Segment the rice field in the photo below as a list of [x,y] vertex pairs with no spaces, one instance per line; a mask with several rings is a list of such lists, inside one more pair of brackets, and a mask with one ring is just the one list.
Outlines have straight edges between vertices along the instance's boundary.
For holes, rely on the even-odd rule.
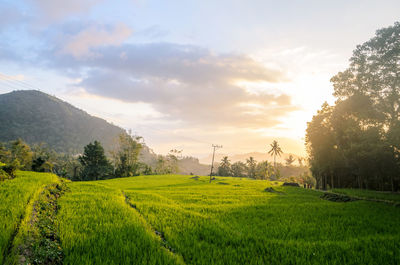
[[333,189],[332,191],[334,192],[357,197],[371,199],[382,200],[395,202],[400,203],[400,193],[385,192],[379,191],[368,190],[352,189]]
[[35,197],[40,191],[44,187],[49,184],[55,183],[59,180],[58,177],[52,174],[44,173],[39,173],[18,171],[16,178],[9,180],[0,183],[0,260],[0,264],[4,264],[5,257],[11,249],[13,240],[17,233],[20,223],[24,217],[29,204],[31,204]]
[[[67,182],[68,190],[57,200],[59,207],[55,221],[64,255],[63,264],[400,264],[400,208],[387,204],[360,200],[346,203],[333,202],[321,199],[321,192],[292,187],[283,187],[279,182],[219,177],[210,184],[207,177],[192,178],[194,176],[161,175],[157,176],[144,176],[88,182]],[[268,192],[264,191],[266,187],[273,187]]]

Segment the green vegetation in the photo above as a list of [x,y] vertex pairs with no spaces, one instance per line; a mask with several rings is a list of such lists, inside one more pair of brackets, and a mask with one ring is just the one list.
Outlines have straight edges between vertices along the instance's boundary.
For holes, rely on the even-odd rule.
[[81,153],[84,146],[90,142],[97,140],[101,141],[107,150],[111,150],[115,139],[119,134],[125,132],[121,128],[111,124],[100,118],[94,117],[79,109],[59,99],[39,91],[16,91],[6,94],[0,95],[0,121],[11,121],[0,123],[0,141],[9,141],[21,138],[30,145],[42,143],[46,143],[54,150],[58,152],[73,154]]
[[319,188],[351,188],[398,191],[400,187],[400,112],[400,66],[399,62],[400,52],[400,23],[397,22],[392,26],[378,30],[375,36],[355,49],[351,58],[349,67],[345,71],[340,72],[331,79],[334,89],[334,96],[338,99],[332,107],[325,103],[308,125],[306,139],[310,162],[311,170]]
[[390,201],[396,202],[400,202],[400,193],[385,192],[369,190],[351,189],[333,189],[332,192],[344,194],[361,198],[365,198],[372,199]]
[[[175,264],[179,264],[180,257],[171,253],[162,247],[160,241],[140,214],[128,204],[121,190],[115,185],[104,185],[108,182],[76,182],[68,184],[70,191],[59,199],[60,211],[57,218],[63,250],[65,254],[64,264]],[[134,178],[127,178],[128,183]]]
[[[61,211],[59,215],[62,246],[66,255],[65,264],[79,263],[84,264],[115,264],[134,259],[140,263],[147,259],[147,263],[175,263],[181,256],[186,264],[396,264],[400,262],[400,255],[396,254],[400,246],[399,209],[386,204],[362,201],[339,203],[322,200],[320,192],[299,188],[283,187],[271,182],[246,179],[216,177],[216,181],[209,185],[207,177],[193,178],[186,176],[166,175],[168,176],[146,176],[90,182],[69,183],[71,191],[60,198]],[[265,192],[266,186],[272,186],[276,192]],[[175,254],[168,254],[165,249],[171,249]],[[129,198],[128,204],[123,194]]]
[[[1,213],[1,263],[7,255],[7,264],[23,261],[34,264],[190,264],[398,264],[400,260],[398,252],[400,245],[399,208],[389,204],[361,200],[349,202],[334,202],[320,198],[322,193],[314,190],[292,187],[283,187],[280,182],[224,177],[217,177],[210,185],[208,177],[198,177],[174,175],[143,176],[85,182],[69,182],[62,184],[57,176],[47,173],[19,172],[16,178],[0,183]],[[335,190],[335,192],[347,192],[354,197],[356,190]],[[394,194],[380,193],[384,199],[390,199]]]
[[58,181],[58,177],[52,174],[42,173],[26,172],[18,171],[15,179],[10,180],[0,183],[0,202],[1,200],[0,209],[0,265],[4,262],[5,257],[10,249],[15,236],[19,228],[19,224],[26,214],[27,205],[29,204],[43,187],[47,185]]

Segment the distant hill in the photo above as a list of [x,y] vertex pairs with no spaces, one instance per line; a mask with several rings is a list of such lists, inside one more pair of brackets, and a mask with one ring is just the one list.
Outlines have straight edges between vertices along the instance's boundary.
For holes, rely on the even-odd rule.
[[[30,145],[34,144],[45,143],[52,149],[58,152],[73,154],[79,154],[83,152],[84,146],[93,141],[97,140],[101,142],[106,151],[111,151],[119,134],[125,131],[121,128],[109,123],[103,119],[91,115],[55,97],[39,91],[33,90],[22,90],[0,95],[0,141],[4,142],[21,138]],[[200,164],[198,159],[186,157],[179,162],[180,173],[185,174],[206,174],[209,170],[209,166]],[[157,162],[157,155],[146,145],[144,145],[139,156],[140,161],[154,167]]]
[[210,174],[210,165],[200,163],[198,158],[190,157],[185,157],[181,159],[180,158],[178,165],[180,174],[184,174],[189,175],[187,174],[202,175],[206,175]]
[[66,102],[42,92],[33,90],[22,90],[0,95],[0,141],[8,141],[20,138],[30,144],[39,143],[47,143],[49,147],[58,152],[62,152],[72,154],[82,153],[83,147],[92,141],[99,140],[106,150],[110,150],[117,136],[124,131],[122,128],[113,125],[102,119],[90,115],[84,111],[77,108]]

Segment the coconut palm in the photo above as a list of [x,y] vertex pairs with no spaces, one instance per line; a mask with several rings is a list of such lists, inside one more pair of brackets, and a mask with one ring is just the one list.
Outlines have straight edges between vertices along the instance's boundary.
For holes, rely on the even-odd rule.
[[255,174],[257,162],[256,161],[253,157],[249,157],[246,161],[248,173],[248,177],[253,178],[255,177]]
[[269,154],[274,156],[274,167],[276,172],[276,156],[280,156],[283,152],[281,148],[276,140],[275,139],[272,143],[271,145],[270,143],[271,149],[268,153]]

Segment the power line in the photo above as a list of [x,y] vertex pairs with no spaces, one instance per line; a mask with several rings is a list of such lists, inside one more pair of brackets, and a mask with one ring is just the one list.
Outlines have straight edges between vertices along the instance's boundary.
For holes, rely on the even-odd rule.
[[6,81],[11,82],[9,81],[17,83],[17,85],[19,85],[29,89],[37,90],[41,90],[37,86],[29,83],[28,82],[16,79],[11,76],[5,75],[1,73],[0,74],[0,80]]

